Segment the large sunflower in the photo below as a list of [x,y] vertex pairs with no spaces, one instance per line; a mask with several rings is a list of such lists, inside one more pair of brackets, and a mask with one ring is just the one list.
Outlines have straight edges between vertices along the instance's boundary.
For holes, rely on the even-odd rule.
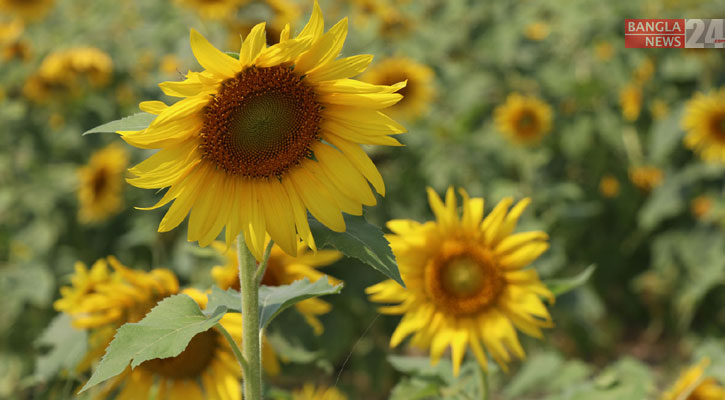
[[661,396],[661,400],[720,400],[725,399],[725,387],[719,385],[715,378],[711,377],[704,377],[705,371],[710,362],[708,358],[703,358],[698,364],[682,372],[680,376],[673,386]]
[[[204,309],[208,296],[195,289],[179,290],[178,280],[170,270],[157,269],[147,272],[126,268],[113,256],[96,262],[89,272],[81,263],[76,266],[76,274],[71,278],[73,286],[61,288],[62,298],[55,302],[56,309],[70,315],[75,326],[90,331],[88,356],[80,365],[89,366],[100,358],[118,328],[125,323],[139,321],[161,300],[171,295],[181,293],[189,295]],[[111,392],[119,389],[117,399],[149,399],[154,382],[158,382],[158,393],[155,398],[161,400],[181,398],[187,399],[240,399],[240,373],[231,349],[221,334],[214,330],[209,330],[194,337],[185,350],[176,357],[150,360],[133,369],[128,369],[101,387],[96,394],[101,398],[107,398]],[[242,323],[240,314],[226,314],[220,322],[237,342],[241,342],[241,329]],[[272,375],[279,373],[279,362],[271,347],[263,338],[264,370]],[[112,273],[108,267],[109,263],[113,268]]]
[[461,189],[463,215],[459,219],[454,189],[448,188],[445,204],[432,189],[428,190],[430,205],[438,220],[421,223],[409,220],[392,220],[386,225],[393,233],[388,237],[399,264],[401,275],[408,288],[403,288],[390,279],[366,289],[372,301],[399,304],[381,307],[380,312],[388,314],[404,314],[391,339],[391,346],[396,346],[413,333],[412,344],[421,348],[430,348],[432,363],[437,363],[446,348],[451,345],[454,375],[458,373],[466,349],[469,345],[481,367],[486,368],[487,362],[484,347],[505,371],[512,354],[523,360],[524,351],[518,339],[516,328],[531,336],[542,337],[541,329],[554,326],[548,311],[540,298],[547,298],[550,304],[555,300],[552,294],[541,282],[535,269],[524,269],[549,248],[547,234],[540,231],[513,233],[519,217],[529,203],[528,199],[521,200],[509,210],[514,201],[510,198],[503,198],[487,217],[483,219],[484,199],[470,197]]
[[125,149],[114,143],[94,153],[86,166],[79,168],[78,173],[80,183],[78,189],[79,211],[79,219],[84,223],[101,221],[118,212],[122,205],[121,193],[123,185],[123,175],[128,162],[128,156]]
[[208,246],[226,225],[226,242],[230,244],[240,231],[244,233],[248,246],[257,259],[261,259],[267,233],[287,253],[296,255],[298,234],[307,245],[315,247],[307,220],[307,211],[332,230],[345,231],[342,211],[360,216],[363,205],[375,205],[376,199],[367,181],[383,196],[384,188],[382,177],[359,144],[401,145],[389,135],[403,132],[404,128],[379,111],[398,102],[403,96],[394,92],[404,87],[404,83],[388,86],[367,84],[349,78],[363,72],[372,59],[368,54],[337,59],[347,33],[347,19],[342,20],[323,35],[323,16],[316,2],[311,19],[296,38],[290,38],[289,25],[283,30],[278,45],[265,46],[265,23],[256,25],[244,41],[238,59],[219,51],[195,30],[191,31],[191,47],[198,61],[206,70],[200,73],[190,72],[184,82],[165,82],[160,85],[165,94],[184,98],[171,106],[158,101],[141,103],[141,109],[158,115],[147,129],[120,133],[125,141],[137,147],[162,149],[129,171],[138,176],[128,182],[142,188],[170,188],[153,209],[175,200],[160,224],[159,231],[174,229],[189,214],[188,239]]
[[725,87],[708,94],[697,93],[687,104],[682,122],[683,127],[688,131],[684,141],[685,146],[699,154],[703,160],[717,162],[725,164]]
[[49,10],[54,4],[55,0],[0,0],[0,10],[10,15],[15,15],[27,20],[36,20],[45,16]]
[[[308,278],[312,283],[326,276],[331,283],[335,284],[341,282],[322,273],[316,269],[333,263],[343,257],[340,252],[333,250],[319,250],[315,252],[308,251],[305,246],[300,243],[296,257],[290,256],[277,246],[273,246],[261,284],[269,286],[277,286],[290,284],[299,279]],[[236,290],[240,290],[238,260],[234,246],[228,247],[220,242],[215,242],[211,245],[225,257],[226,261],[225,266],[215,266],[211,272],[216,284],[223,289],[232,288]],[[299,311],[317,335],[323,333],[323,326],[317,316],[325,314],[331,310],[330,304],[318,298],[311,298],[295,304],[295,308]]]
[[386,59],[374,66],[360,78],[366,82],[377,85],[390,85],[407,80],[406,87],[397,92],[404,96],[402,100],[390,109],[390,113],[395,113],[404,117],[413,118],[419,117],[427,110],[434,95],[433,82],[434,73],[432,69],[425,65],[407,58],[398,57]]
[[515,143],[524,144],[532,144],[537,142],[551,130],[552,111],[548,104],[537,98],[532,96],[525,96],[515,93],[508,95],[505,103],[497,107],[494,111],[494,120],[498,130],[503,133]]

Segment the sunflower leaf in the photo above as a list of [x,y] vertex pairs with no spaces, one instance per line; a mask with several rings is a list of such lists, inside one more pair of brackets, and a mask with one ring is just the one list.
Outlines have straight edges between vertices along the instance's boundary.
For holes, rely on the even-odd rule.
[[592,275],[596,268],[594,263],[575,276],[569,278],[555,279],[550,279],[543,282],[556,297],[560,296],[585,284]]
[[405,287],[399,271],[395,257],[382,231],[377,227],[369,223],[361,216],[353,216],[345,214],[346,232],[336,232],[332,231],[313,218],[309,217],[309,224],[316,243],[320,247],[331,247],[350,257],[356,258],[377,270]]
[[47,328],[36,342],[36,346],[40,348],[47,347],[49,348],[48,352],[38,357],[36,361],[36,370],[35,377],[41,381],[48,381],[60,371],[64,370],[72,373],[77,364],[81,361],[87,349],[87,332],[81,329],[77,329],[72,326],[71,317],[66,314],[59,314],[52,320]]
[[144,112],[140,112],[117,120],[106,123],[86,131],[81,135],[85,135],[93,133],[114,133],[118,131],[131,131],[142,130],[148,127],[151,122],[156,118],[156,115]]
[[173,357],[178,355],[185,350],[188,344],[194,336],[211,328],[223,317],[227,310],[225,306],[219,306],[208,316],[204,315],[195,301],[185,295],[174,295],[163,300],[146,315],[142,320],[136,323],[128,323],[120,327],[96,370],[81,391],[82,392],[123,372],[130,363],[133,369],[144,362],[152,359]]
[[[307,277],[288,285],[274,286],[260,286],[259,295],[260,329],[264,329],[281,312],[299,302],[314,297],[332,294],[339,294],[344,284],[331,285],[326,277],[311,283]],[[231,289],[225,291],[217,287],[212,287],[212,293],[208,295],[209,301],[207,306],[208,310],[221,307],[233,312],[241,312],[241,297],[238,291]]]

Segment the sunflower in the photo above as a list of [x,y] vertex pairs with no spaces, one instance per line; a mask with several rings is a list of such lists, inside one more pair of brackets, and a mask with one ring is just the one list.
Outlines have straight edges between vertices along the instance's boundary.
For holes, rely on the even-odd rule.
[[705,370],[710,362],[708,358],[703,358],[698,364],[683,372],[673,386],[661,396],[661,400],[720,400],[725,398],[725,387],[719,385],[715,378],[711,377],[704,377]]
[[250,0],[177,0],[175,1],[183,6],[196,10],[195,11],[203,18],[216,20],[225,19],[236,14],[237,10]]
[[640,189],[645,192],[649,192],[660,185],[663,179],[663,170],[653,166],[644,165],[642,166],[638,166],[630,167],[628,173],[631,182]]
[[620,92],[620,103],[622,110],[622,114],[625,119],[629,121],[635,121],[638,117],[640,113],[642,105],[642,90],[640,86],[636,84],[627,84]]
[[28,41],[21,38],[21,36],[24,31],[24,23],[19,19],[15,19],[10,22],[4,23],[0,23],[0,55],[4,61],[9,61],[15,59],[26,61],[31,57],[31,47]]
[[700,220],[704,220],[710,212],[712,210],[714,201],[711,197],[704,195],[695,197],[691,202],[690,207],[691,214],[697,219]]
[[310,384],[306,384],[300,389],[294,390],[292,393],[292,400],[347,400],[347,397],[341,391],[334,387],[317,386]]
[[705,161],[725,164],[725,87],[708,94],[698,93],[687,103],[682,123],[683,127],[687,132],[684,142],[685,146],[698,154]]
[[546,23],[541,21],[536,21],[538,22],[533,22],[527,25],[524,31],[524,35],[529,39],[535,41],[541,41],[545,39],[550,35],[551,29],[550,25]]
[[611,198],[615,197],[619,194],[620,186],[619,182],[612,174],[607,174],[601,178],[599,186],[599,190],[602,195],[607,198]]
[[614,54],[614,48],[610,42],[606,41],[599,41],[594,47],[594,52],[597,59],[601,61],[610,61]]
[[[80,365],[89,366],[100,358],[118,328],[124,324],[141,320],[159,301],[173,294],[186,293],[204,309],[208,297],[198,290],[190,289],[179,290],[178,280],[170,270],[156,269],[149,272],[129,269],[121,264],[115,257],[110,256],[96,262],[89,272],[81,263],[76,267],[76,274],[71,278],[73,286],[61,288],[62,298],[54,304],[55,308],[71,316],[74,326],[90,331],[88,356]],[[185,350],[176,357],[150,360],[133,369],[129,368],[99,389],[98,398],[105,398],[113,391],[121,387],[117,399],[148,399],[153,384],[158,381],[158,391],[155,399],[162,400],[180,398],[198,399],[213,398],[240,399],[240,373],[231,349],[222,335],[215,330],[209,330],[194,337]],[[242,323],[240,314],[226,314],[220,322],[237,342],[241,342],[241,329]],[[264,370],[273,375],[279,373],[279,364],[276,355],[263,337]],[[108,264],[114,268],[109,272]]]
[[7,14],[14,15],[26,20],[36,20],[45,16],[49,10],[54,4],[55,0],[0,0],[0,11]]
[[551,130],[552,111],[550,106],[536,97],[530,96],[523,96],[514,92],[508,96],[506,102],[495,109],[494,113],[494,117],[497,128],[514,142],[522,144],[532,144],[537,142]]
[[[332,264],[343,256],[340,252],[333,250],[319,250],[313,253],[307,250],[305,246],[300,243],[296,257],[290,256],[277,246],[273,246],[261,284],[268,286],[277,286],[290,284],[299,279],[308,278],[312,283],[327,275],[319,272],[316,268]],[[226,265],[213,267],[211,273],[217,285],[223,289],[233,288],[238,291],[240,287],[237,255],[234,246],[228,247],[220,242],[215,242],[211,245],[226,258]],[[317,335],[323,333],[323,326],[317,317],[330,311],[332,305],[318,298],[311,298],[295,304],[295,308],[299,311]],[[336,284],[341,281],[328,276],[330,283]]]
[[128,162],[127,150],[114,143],[94,153],[86,166],[79,168],[78,173],[80,183],[78,191],[79,209],[79,219],[85,223],[101,221],[118,212],[122,205],[121,191],[122,187],[122,177]]
[[311,19],[296,38],[290,38],[289,25],[284,28],[278,45],[265,46],[265,23],[256,25],[244,41],[238,59],[219,51],[195,30],[191,30],[191,47],[199,63],[207,69],[200,73],[190,72],[184,82],[165,82],[160,85],[165,94],[184,98],[170,107],[159,101],[141,103],[141,109],[158,115],[148,128],[140,131],[119,132],[128,143],[141,148],[160,148],[157,153],[130,170],[136,177],[128,182],[142,188],[170,188],[153,209],[175,200],[160,224],[159,231],[174,229],[189,214],[188,239],[205,246],[211,243],[226,225],[226,241],[229,245],[238,233],[243,232],[248,246],[257,259],[261,260],[267,233],[287,254],[296,255],[298,236],[309,246],[315,248],[307,220],[307,210],[323,224],[338,232],[346,230],[342,212],[361,216],[363,205],[374,205],[377,201],[367,181],[384,196],[383,178],[359,144],[401,145],[391,134],[403,133],[405,129],[380,111],[398,102],[403,96],[394,92],[404,87],[405,82],[391,86],[366,84],[349,78],[363,72],[373,57],[366,55],[337,59],[347,33],[347,19],[342,19],[325,34],[321,10],[315,2]]
[[432,189],[428,189],[429,201],[437,220],[421,223],[409,220],[391,220],[387,225],[392,232],[388,237],[399,264],[401,274],[407,286],[407,291],[390,279],[366,289],[371,301],[397,304],[380,308],[380,312],[388,314],[404,314],[391,338],[390,346],[395,347],[412,334],[412,345],[430,350],[432,363],[436,364],[449,344],[452,348],[453,370],[457,376],[467,345],[471,349],[482,368],[488,367],[484,347],[505,371],[512,354],[521,359],[526,356],[517,336],[516,328],[531,336],[542,337],[541,328],[553,327],[549,312],[539,297],[543,297],[553,304],[554,296],[540,281],[536,270],[523,269],[549,248],[547,234],[540,231],[513,233],[518,220],[530,200],[524,199],[509,209],[513,202],[511,198],[504,198],[487,217],[483,218],[484,199],[470,197],[461,189],[463,215],[459,219],[456,199],[453,189],[449,187],[444,204]]
[[371,68],[361,79],[366,82],[375,85],[392,85],[398,82],[407,81],[406,86],[397,93],[403,94],[403,99],[394,106],[390,108],[390,112],[410,119],[414,119],[423,115],[429,107],[435,92],[433,86],[434,71],[425,65],[408,58],[398,57],[384,60]]

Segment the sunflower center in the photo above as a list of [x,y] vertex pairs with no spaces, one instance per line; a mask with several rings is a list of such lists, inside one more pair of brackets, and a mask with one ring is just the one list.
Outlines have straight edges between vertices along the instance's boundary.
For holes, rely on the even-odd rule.
[[104,190],[107,186],[108,182],[108,173],[105,168],[101,168],[95,172],[95,173],[92,177],[91,184],[92,192],[95,198],[100,197]]
[[198,378],[208,367],[214,358],[218,344],[219,334],[213,330],[208,330],[193,337],[184,351],[177,356],[163,359],[154,359],[142,363],[140,367],[144,368],[155,374],[168,379],[191,379]]
[[223,82],[220,91],[210,102],[205,111],[201,148],[204,157],[229,174],[257,178],[280,177],[289,169],[311,155],[313,142],[319,140],[320,104],[316,102],[314,90],[289,68],[282,66],[265,68],[249,67],[235,77]]
[[445,242],[442,246],[439,255],[435,257],[428,263],[425,273],[425,285],[427,293],[434,302],[448,313],[458,315],[474,314],[484,309],[496,301],[504,287],[505,282],[490,252],[476,244],[469,244],[458,242]]
[[714,138],[721,142],[725,143],[725,112],[722,112],[712,117],[711,122],[711,131],[713,134]]
[[516,126],[518,131],[524,136],[532,136],[537,132],[538,128],[538,118],[536,114],[531,110],[523,110],[516,121]]

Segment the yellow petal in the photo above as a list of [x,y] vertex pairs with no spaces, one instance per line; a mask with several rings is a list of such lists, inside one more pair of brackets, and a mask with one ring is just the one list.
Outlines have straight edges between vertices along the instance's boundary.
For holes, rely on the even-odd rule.
[[216,48],[203,37],[200,33],[191,28],[190,39],[192,51],[200,65],[209,71],[222,78],[231,78],[237,73],[241,71],[241,65],[239,61],[224,53]]
[[168,107],[164,102],[158,101],[144,101],[139,104],[140,110],[152,114],[157,115]]
[[260,191],[260,198],[265,199],[261,204],[265,218],[267,229],[272,239],[288,254],[293,256],[297,256],[297,240],[294,216],[287,193],[279,181],[275,179],[271,179],[266,182],[258,182],[257,187]]
[[296,191],[307,208],[316,219],[334,231],[341,232],[345,232],[345,223],[336,202],[324,185],[304,168],[295,168],[288,173],[288,176],[292,182]]
[[260,51],[266,46],[266,35],[265,28],[266,24],[263,22],[254,26],[242,44],[239,57],[241,65],[245,67],[253,64]]
[[380,173],[372,161],[361,147],[356,143],[345,140],[337,136],[329,135],[324,138],[327,140],[341,151],[355,167],[373,186],[380,195],[385,196],[385,188],[383,179]]
[[376,200],[366,180],[344,156],[343,154],[326,144],[321,143],[313,147],[313,152],[316,158],[320,161],[318,165],[342,193],[353,199],[361,202],[365,205],[372,206],[376,204]]
[[335,25],[310,47],[308,51],[299,56],[295,63],[295,72],[303,75],[318,67],[323,66],[334,59],[339,55],[344,43],[347,34],[348,22],[346,17]]
[[309,79],[313,83],[354,77],[365,71],[373,59],[373,55],[358,55],[335,60],[307,74],[305,79]]
[[310,19],[298,36],[299,37],[307,36],[311,36],[315,39],[321,36],[324,30],[324,20],[322,12],[320,8],[317,0],[315,0],[312,13]]

